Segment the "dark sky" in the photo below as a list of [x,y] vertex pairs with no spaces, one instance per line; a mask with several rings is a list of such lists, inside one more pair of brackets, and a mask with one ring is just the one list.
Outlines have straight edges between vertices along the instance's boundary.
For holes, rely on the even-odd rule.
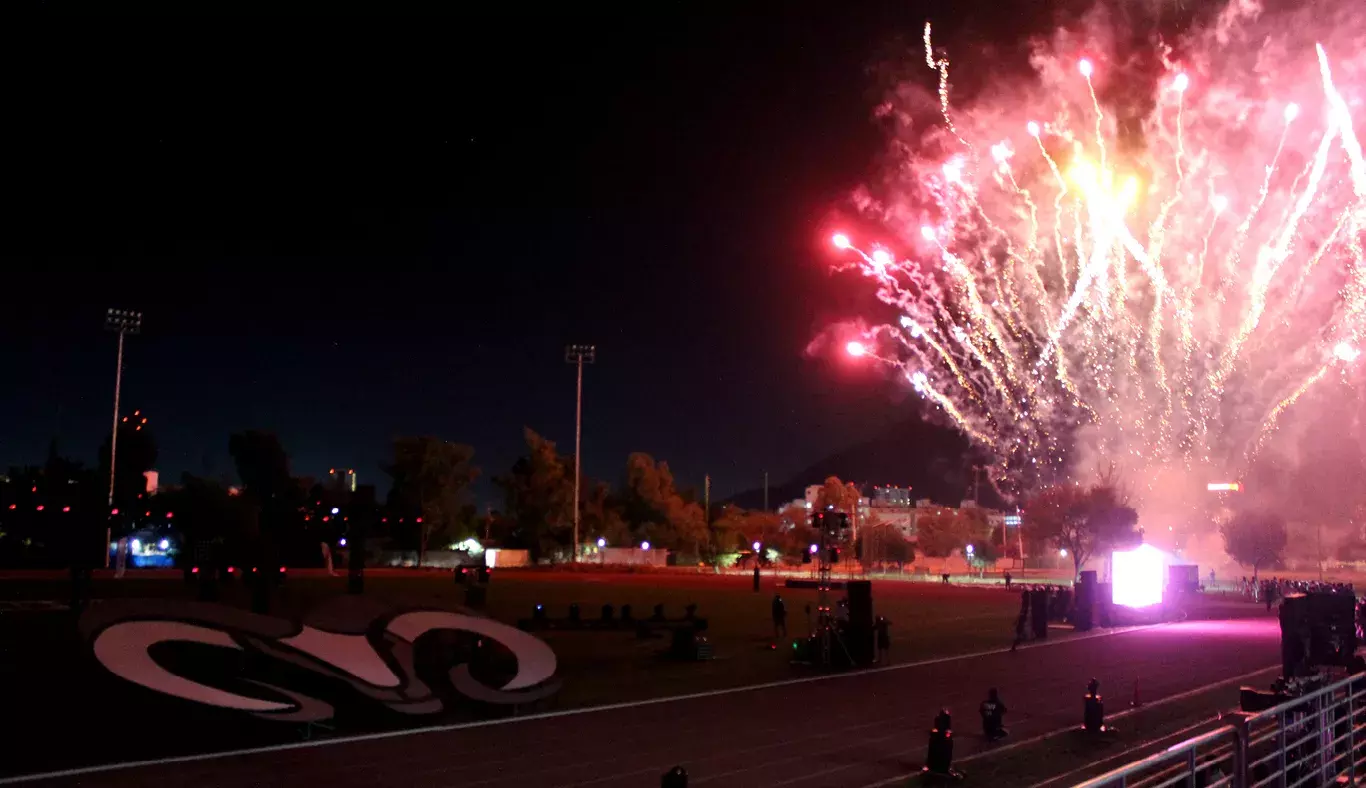
[[925,9],[914,3],[652,3],[623,10],[540,13],[532,7],[411,19],[346,17],[124,19],[38,16],[3,42],[3,283],[0,300],[0,465],[39,461],[55,433],[65,453],[92,461],[111,417],[115,339],[100,329],[107,306],[144,309],[145,332],[128,343],[123,403],[151,415],[165,475],[228,472],[227,435],[248,426],[278,432],[299,475],[350,465],[371,482],[394,434],[427,433],[472,444],[486,476],[505,470],[520,452],[524,424],[573,449],[574,375],[562,358],[566,342],[596,342],[600,362],[585,373],[584,472],[616,481],[631,450],[666,458],[686,485],[711,472],[718,495],[758,485],[766,469],[776,480],[909,414],[911,405],[879,373],[803,354],[820,328],[865,307],[857,288],[827,274],[829,220],[851,188],[867,177],[884,143],[870,118],[877,94],[867,68],[897,33],[917,43]]

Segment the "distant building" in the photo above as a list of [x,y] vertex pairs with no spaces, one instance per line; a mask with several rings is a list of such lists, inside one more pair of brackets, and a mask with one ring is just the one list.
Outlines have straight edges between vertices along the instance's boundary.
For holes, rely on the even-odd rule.
[[860,519],[864,525],[887,526],[895,527],[906,538],[911,540],[915,539],[915,509],[911,499],[911,489],[907,487],[885,486],[874,486],[871,498],[860,500]]
[[911,488],[907,487],[887,486],[874,486],[871,504],[872,508],[889,507],[908,507],[912,506]]
[[329,470],[329,480],[330,484],[339,486],[350,492],[355,492],[357,485],[356,473],[354,469],[344,469],[334,468]]

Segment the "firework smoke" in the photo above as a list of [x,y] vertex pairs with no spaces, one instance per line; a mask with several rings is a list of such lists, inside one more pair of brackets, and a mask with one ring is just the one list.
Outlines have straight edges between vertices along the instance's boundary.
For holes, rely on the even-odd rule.
[[[1018,493],[1101,458],[1118,463],[1140,495],[1174,474],[1205,481],[1240,478],[1302,398],[1353,368],[1362,339],[1366,284],[1360,237],[1366,222],[1366,166],[1354,124],[1366,63],[1353,14],[1320,7],[1276,17],[1247,2],[1235,2],[1201,30],[1188,31],[1171,47],[1155,42],[1146,85],[1121,84],[1121,64],[1136,58],[1120,55],[1100,24],[1083,36],[1061,32],[1034,47],[1032,78],[985,90],[967,106],[954,106],[952,86],[956,70],[973,68],[969,57],[951,64],[925,27],[923,57],[938,93],[931,101],[905,87],[880,112],[899,126],[888,176],[855,197],[860,213],[882,228],[877,239],[841,238],[844,266],[864,274],[896,316],[856,337],[861,353],[894,366],[916,392],[998,460],[993,478],[1006,493]],[[926,131],[916,114],[929,105],[940,115]]]

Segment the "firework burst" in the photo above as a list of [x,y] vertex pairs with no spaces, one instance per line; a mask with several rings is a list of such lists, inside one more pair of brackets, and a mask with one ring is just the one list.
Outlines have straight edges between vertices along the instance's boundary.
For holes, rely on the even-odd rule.
[[[1236,34],[1247,9],[1230,9],[1180,64],[1162,56],[1167,71],[1149,89],[1157,98],[1142,125],[1142,145],[1125,144],[1116,114],[1103,100],[1107,60],[1069,41],[1036,51],[1033,87],[989,96],[958,112],[950,100],[949,64],[924,30],[925,60],[937,83],[937,129],[898,143],[898,159],[885,183],[860,195],[860,209],[884,228],[885,246],[837,235],[842,267],[858,270],[897,315],[855,337],[858,354],[892,365],[912,388],[997,460],[993,478],[1008,495],[1064,475],[1085,459],[1110,458],[1142,481],[1176,468],[1195,476],[1239,478],[1276,430],[1283,415],[1321,381],[1356,362],[1366,306],[1366,270],[1359,237],[1366,222],[1366,168],[1352,119],[1356,99],[1340,90],[1330,49],[1312,42],[1281,41],[1238,54],[1253,38]],[[1265,79],[1269,54],[1276,54],[1276,81]]]

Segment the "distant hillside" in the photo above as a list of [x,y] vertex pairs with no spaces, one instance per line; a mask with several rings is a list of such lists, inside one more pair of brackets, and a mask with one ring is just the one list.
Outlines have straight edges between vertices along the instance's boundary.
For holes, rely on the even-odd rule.
[[[975,459],[967,443],[956,431],[930,424],[916,418],[895,425],[873,439],[836,453],[816,462],[784,483],[769,486],[769,503],[774,509],[788,501],[803,497],[807,485],[820,483],[832,475],[864,486],[883,485],[911,486],[913,499],[928,498],[943,505],[956,505],[971,494],[973,464],[982,460]],[[763,504],[763,489],[741,491],[729,501],[744,508],[760,508]],[[997,504],[989,485],[984,480],[981,492],[983,505]]]

